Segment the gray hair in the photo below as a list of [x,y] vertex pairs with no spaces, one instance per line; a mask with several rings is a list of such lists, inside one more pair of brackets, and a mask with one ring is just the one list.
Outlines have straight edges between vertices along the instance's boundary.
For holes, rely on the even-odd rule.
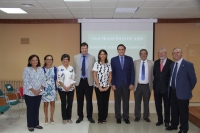
[[161,47],[158,52],[162,50],[166,53],[167,52],[166,48],[162,47]]
[[175,47],[172,52],[172,55],[175,49],[176,51],[176,49],[180,51],[181,54],[182,52],[181,48]]

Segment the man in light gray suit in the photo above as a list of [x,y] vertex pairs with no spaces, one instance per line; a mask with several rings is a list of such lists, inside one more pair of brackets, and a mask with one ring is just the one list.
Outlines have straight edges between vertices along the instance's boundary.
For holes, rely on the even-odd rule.
[[73,69],[74,67],[75,73],[76,88],[77,104],[77,110],[79,118],[77,119],[76,123],[80,123],[83,119],[84,115],[83,114],[84,98],[84,94],[86,98],[86,106],[88,122],[89,120],[91,123],[95,123],[95,122],[92,117],[93,109],[92,101],[93,87],[94,82],[92,69],[95,62],[96,61],[94,56],[90,55],[88,52],[88,44],[84,42],[81,45],[81,53],[77,55],[74,56]]
[[144,112],[143,117],[147,122],[150,122],[149,115],[149,101],[151,93],[151,91],[153,87],[153,70],[154,62],[150,60],[147,59],[148,53],[149,52],[145,49],[141,49],[139,53],[141,59],[137,60],[134,61],[135,75],[135,87],[134,91],[135,103],[135,120],[133,121],[137,122],[140,120],[141,116],[141,102],[143,97],[144,108]]

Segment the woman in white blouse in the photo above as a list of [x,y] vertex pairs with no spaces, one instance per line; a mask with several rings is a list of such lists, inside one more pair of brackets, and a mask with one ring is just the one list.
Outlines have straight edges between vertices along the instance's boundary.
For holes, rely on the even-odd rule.
[[39,58],[37,55],[31,55],[28,59],[28,64],[26,68],[24,70],[23,75],[24,87],[23,85],[24,91],[24,95],[27,108],[27,126],[29,131],[34,131],[34,128],[41,129],[43,129],[43,127],[39,125],[39,110],[42,94],[44,86],[45,88],[46,86],[46,81],[43,69],[40,67],[41,65]]
[[[63,122],[61,123],[66,124],[67,122],[71,124],[72,123],[71,116],[72,112],[72,108],[74,93],[74,86],[75,80],[74,82],[75,76],[73,67],[69,65],[70,57],[68,54],[63,54],[61,57],[62,65],[58,67],[57,78],[59,84],[58,85],[58,91],[60,96],[61,102],[61,109]],[[67,99],[66,97],[67,95]]]
[[99,61],[95,62],[93,69],[94,79],[95,83],[94,84],[96,93],[98,109],[98,123],[101,124],[103,123],[104,125],[106,122],[106,121],[108,113],[108,107],[110,92],[110,85],[112,77],[112,71],[110,63],[108,63],[107,54],[106,50],[103,49],[99,51],[98,56],[98,60]]

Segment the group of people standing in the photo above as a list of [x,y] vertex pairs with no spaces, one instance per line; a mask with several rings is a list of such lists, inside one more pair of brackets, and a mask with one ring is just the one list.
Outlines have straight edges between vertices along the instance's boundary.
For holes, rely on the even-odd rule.
[[[98,124],[105,124],[108,116],[108,107],[111,87],[114,92],[115,106],[115,116],[117,124],[121,124],[122,118],[126,124],[130,124],[129,117],[129,107],[130,91],[134,90],[135,106],[135,117],[134,121],[137,122],[141,119],[141,103],[143,99],[144,109],[143,118],[146,122],[150,122],[149,115],[149,102],[152,89],[154,89],[154,95],[156,108],[158,119],[157,126],[163,125],[162,106],[162,99],[164,102],[164,122],[167,130],[175,130],[179,124],[179,116],[180,118],[180,133],[187,133],[188,129],[188,110],[189,100],[192,96],[191,92],[196,83],[196,77],[193,64],[187,61],[182,58],[182,52],[180,48],[174,48],[172,54],[175,62],[168,59],[166,49],[162,48],[158,51],[158,55],[159,59],[154,62],[147,59],[148,53],[147,49],[142,49],[139,51],[140,59],[133,61],[132,57],[125,55],[126,48],[122,43],[117,46],[118,55],[110,60],[110,64],[107,58],[108,54],[106,50],[102,49],[99,51],[97,62],[94,56],[88,53],[88,44],[84,42],[81,45],[81,53],[74,56],[73,66],[69,66],[70,56],[67,54],[62,54],[61,59],[62,65],[57,68],[53,66],[53,55],[48,55],[43,58],[45,63],[42,68],[40,62],[38,55],[31,55],[28,60],[28,64],[23,73],[25,102],[27,106],[27,126],[29,131],[34,131],[34,128],[43,129],[43,127],[39,125],[39,109],[41,98],[44,103],[45,125],[49,125],[48,116],[48,106],[50,102],[50,123],[54,125],[54,121],[53,116],[55,108],[56,92],[58,91],[61,100],[62,124],[73,123],[71,119],[72,109],[74,94],[74,89],[76,89],[77,103],[77,110],[78,118],[75,123],[83,121],[84,116],[83,112],[84,100],[84,95],[86,100],[87,119],[92,123],[96,123],[92,116],[93,112],[93,105],[92,103],[93,87],[96,93],[98,109]],[[121,99],[123,103],[123,113],[121,113]],[[171,121],[170,118],[170,106],[171,108]]]

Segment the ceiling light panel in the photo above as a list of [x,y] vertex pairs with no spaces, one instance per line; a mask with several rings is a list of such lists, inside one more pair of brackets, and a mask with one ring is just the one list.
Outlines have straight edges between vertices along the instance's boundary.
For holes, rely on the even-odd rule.
[[118,13],[135,13],[138,9],[140,7],[134,7],[132,8],[116,8],[115,12]]
[[0,10],[6,13],[11,14],[26,14],[28,13],[23,10],[19,8],[0,8]]
[[65,0],[63,1],[70,2],[80,2],[89,1],[91,0]]

